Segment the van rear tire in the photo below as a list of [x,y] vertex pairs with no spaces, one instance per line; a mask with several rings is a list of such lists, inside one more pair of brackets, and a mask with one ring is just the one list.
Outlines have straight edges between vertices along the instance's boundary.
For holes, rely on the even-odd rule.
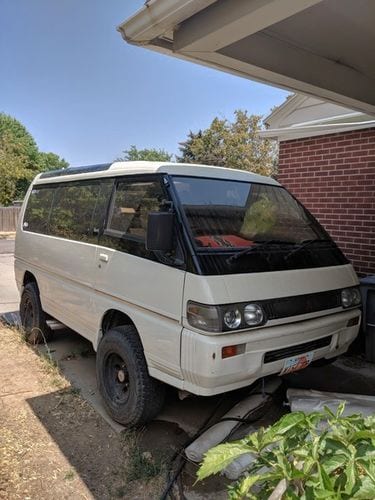
[[109,330],[103,337],[99,343],[96,360],[96,369],[98,386],[107,411],[116,422],[131,427],[141,426],[149,422],[159,413],[163,406],[165,398],[165,385],[149,376],[142,345],[135,327],[127,324],[127,326],[119,326]]
[[27,283],[24,288],[21,296],[20,307],[20,314],[22,327],[26,341],[31,344],[39,344],[48,341],[52,335],[52,331],[48,326],[46,322],[46,316],[42,308],[38,289],[36,283]]

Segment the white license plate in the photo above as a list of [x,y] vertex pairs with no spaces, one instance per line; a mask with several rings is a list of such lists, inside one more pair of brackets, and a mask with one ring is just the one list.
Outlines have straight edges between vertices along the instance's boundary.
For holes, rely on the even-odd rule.
[[282,370],[279,375],[282,375],[290,373],[301,370],[307,367],[313,360],[314,352],[312,352],[286,359]]

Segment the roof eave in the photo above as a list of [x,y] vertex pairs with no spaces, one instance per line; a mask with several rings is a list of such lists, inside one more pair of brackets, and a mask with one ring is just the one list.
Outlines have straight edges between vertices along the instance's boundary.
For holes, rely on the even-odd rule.
[[354,123],[328,124],[310,125],[308,126],[288,127],[276,129],[269,129],[261,131],[259,135],[264,139],[271,139],[281,141],[298,139],[301,138],[338,133],[348,131],[371,128],[375,127],[375,120]]
[[117,29],[121,34],[124,40],[131,44],[140,45],[152,45],[147,48],[153,48],[151,41],[162,36],[168,31],[174,28],[183,21],[197,13],[216,1],[217,0],[201,0],[199,3],[194,0],[152,0],[145,3],[145,6],[139,10],[132,16],[118,26]]

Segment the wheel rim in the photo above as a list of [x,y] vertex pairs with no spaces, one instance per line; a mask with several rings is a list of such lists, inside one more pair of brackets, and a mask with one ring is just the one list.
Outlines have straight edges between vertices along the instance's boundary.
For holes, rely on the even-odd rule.
[[34,311],[32,301],[27,297],[24,303],[23,310],[23,325],[26,332],[30,332],[32,329],[34,325]]
[[123,404],[127,402],[129,395],[129,375],[123,358],[116,353],[111,353],[106,356],[104,363],[104,385],[106,393],[111,401],[116,404]]

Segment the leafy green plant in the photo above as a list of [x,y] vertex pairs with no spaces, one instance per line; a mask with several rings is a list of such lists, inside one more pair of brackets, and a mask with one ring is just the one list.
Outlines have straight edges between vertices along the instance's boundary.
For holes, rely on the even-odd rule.
[[208,451],[197,473],[198,479],[201,480],[224,469],[239,456],[250,453],[253,457],[253,461],[244,475],[229,488],[229,498],[233,500],[237,499],[308,500],[322,499],[329,500],[345,500],[349,499],[370,500],[375,499],[375,416],[364,418],[359,415],[343,417],[344,404],[341,404],[335,414],[329,409],[307,415],[302,412],[291,413],[284,416],[277,422],[266,429],[263,428],[239,441],[222,444]]

